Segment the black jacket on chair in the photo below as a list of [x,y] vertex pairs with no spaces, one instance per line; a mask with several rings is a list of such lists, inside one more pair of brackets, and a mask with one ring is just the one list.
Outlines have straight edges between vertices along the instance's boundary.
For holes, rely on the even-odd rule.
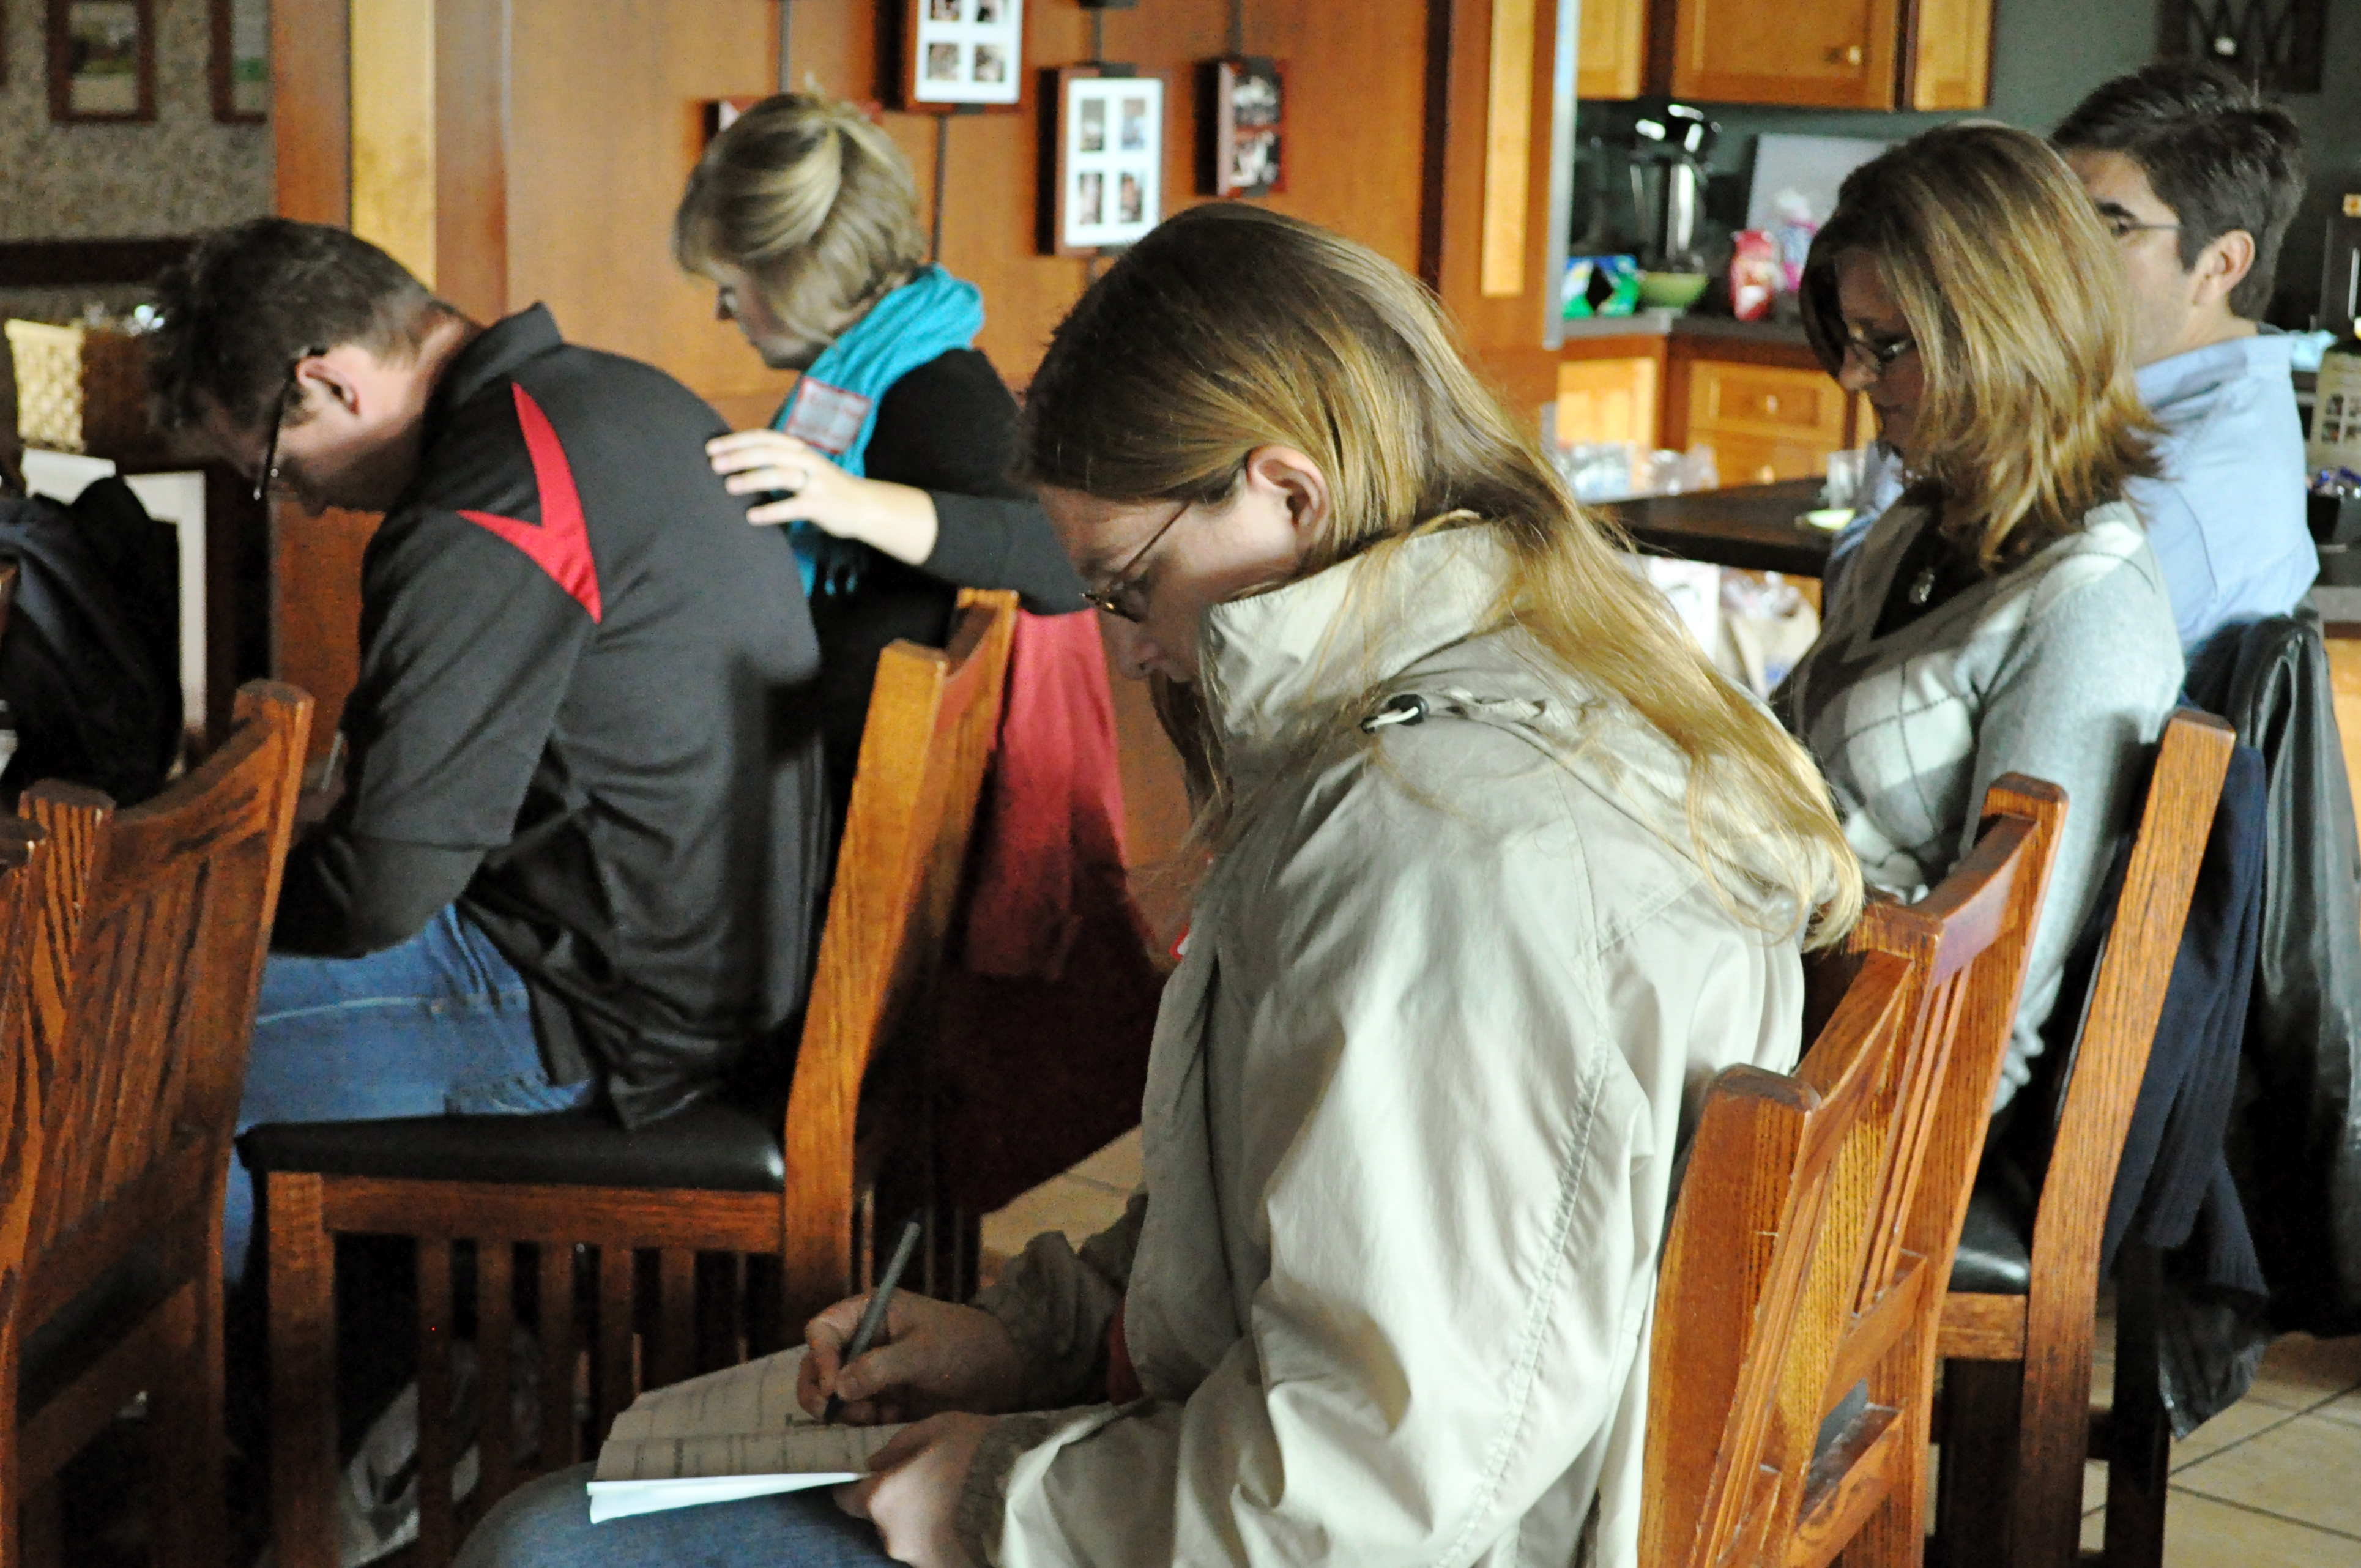
[[2361,1102],[2355,1097],[2356,1067],[2361,1067],[2361,851],[2325,653],[2316,623],[2280,616],[2226,631],[2203,649],[2190,672],[2190,692],[2199,704],[2226,718],[2266,760],[2268,829],[2258,961],[2227,1149],[2270,1291],[2272,1327],[2326,1336],[2361,1332]]
[[0,696],[10,707],[18,740],[0,795],[9,808],[25,786],[43,779],[62,780],[103,790],[124,806],[137,805],[160,790],[179,752],[182,718],[179,665],[178,539],[171,526],[155,522],[119,477],[92,483],[70,507],[44,497],[0,497],[0,557],[16,560],[21,576],[0,648]]

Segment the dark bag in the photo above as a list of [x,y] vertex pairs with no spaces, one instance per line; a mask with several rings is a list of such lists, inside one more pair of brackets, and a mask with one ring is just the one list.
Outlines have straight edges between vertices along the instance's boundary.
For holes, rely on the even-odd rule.
[[92,484],[71,507],[46,498],[0,497],[0,556],[16,560],[21,576],[0,648],[0,695],[12,711],[18,746],[0,783],[0,799],[12,808],[24,787],[45,779],[63,780],[102,790],[122,806],[136,805],[159,792],[178,755],[183,724],[179,671],[179,565],[176,530],[153,521],[121,478]]

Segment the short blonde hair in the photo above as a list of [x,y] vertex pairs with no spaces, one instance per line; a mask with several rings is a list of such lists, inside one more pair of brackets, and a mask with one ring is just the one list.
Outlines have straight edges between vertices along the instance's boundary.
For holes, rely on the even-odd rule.
[[[1251,452],[1276,444],[1309,454],[1328,478],[1333,498],[1326,534],[1302,562],[1304,575],[1390,548],[1433,527],[1491,528],[1513,561],[1497,622],[1520,627],[1561,668],[1624,699],[1686,757],[1690,844],[1715,885],[1769,861],[1790,917],[1821,945],[1842,937],[1860,908],[1861,876],[1815,763],[1764,710],[1717,673],[1664,603],[1620,554],[1620,535],[1576,504],[1536,446],[1468,367],[1436,299],[1396,265],[1360,244],[1252,205],[1213,203],[1183,212],[1125,254],[1060,324],[1027,395],[1027,469],[1034,481],[1117,502],[1164,500],[1218,504],[1233,494]],[[1235,812],[1215,738],[1191,689],[1159,682],[1158,706],[1185,761],[1201,806],[1200,836],[1219,842]],[[1330,727],[1350,743],[1358,734],[1356,704]]]
[[743,271],[789,334],[815,350],[824,346],[880,297],[910,279],[926,261],[926,240],[917,220],[915,181],[906,159],[884,131],[853,104],[814,95],[779,93],[748,110],[711,142],[693,171],[675,214],[673,250],[682,268],[711,277],[718,266]]
[[2131,357],[2131,298],[2119,256],[2081,185],[2048,144],[2024,131],[1991,123],[1963,123],[1928,130],[1857,169],[1842,184],[1836,211],[1814,240],[1801,292],[1805,328],[1830,375],[1840,372],[1848,337],[1836,291],[1839,259],[1849,252],[1868,258],[1906,319],[1926,380],[1916,424],[1925,476],[1978,531],[1958,541],[1989,571],[2005,568],[2080,526],[2092,508],[2122,498],[2127,479],[2157,473],[2149,440],[2157,429],[2136,393]]

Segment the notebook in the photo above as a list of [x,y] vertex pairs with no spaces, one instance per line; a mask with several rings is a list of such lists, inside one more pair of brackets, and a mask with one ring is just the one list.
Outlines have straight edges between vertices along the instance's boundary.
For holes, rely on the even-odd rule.
[[803,1410],[795,1396],[805,1349],[798,1348],[646,1393],[615,1420],[588,1488],[592,1523],[684,1507],[766,1496],[851,1482],[868,1474],[870,1458],[904,1429],[898,1425],[862,1427],[822,1424]]

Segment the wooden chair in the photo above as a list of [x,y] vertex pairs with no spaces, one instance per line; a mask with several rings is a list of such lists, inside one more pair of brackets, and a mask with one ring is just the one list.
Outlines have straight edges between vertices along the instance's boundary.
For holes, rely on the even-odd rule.
[[269,921],[290,835],[312,702],[294,688],[258,682],[240,691],[234,734],[208,761],[146,805],[118,812],[104,795],[75,786],[40,783],[25,793],[22,806],[47,837],[24,958],[7,990],[8,1071],[18,1078],[6,1189],[16,1211],[1,1228],[0,1344],[0,1556],[13,1556],[23,1499],[46,1484],[137,1394],[148,1392],[159,1463],[155,1540],[160,1562],[218,1567],[224,1552],[221,1228],[225,1175]]
[[[1761,1563],[1817,1568],[1843,1552],[1847,1563],[1915,1563],[1920,1558],[1936,1318],[2064,813],[2061,791],[2013,775],[1993,784],[1977,848],[1919,905],[1872,905],[1842,958],[1817,967],[1815,991],[1841,987],[1794,1079],[1741,1067],[1722,1073],[1709,1093],[1663,1257],[1652,1360],[1641,1561],[1652,1568]],[[1962,1109],[1975,1111],[1974,1137],[1963,1136]]]
[[[420,1536],[414,1568],[442,1568],[475,1517],[533,1473],[574,1464],[642,1387],[657,1387],[769,1348],[821,1308],[861,1288],[855,1238],[871,1229],[862,1205],[887,1151],[922,1162],[924,1106],[906,1092],[924,1069],[917,1049],[961,887],[971,827],[997,723],[1015,615],[1014,595],[968,591],[947,652],[897,641],[880,659],[792,1085],[783,1113],[712,1101],[630,1134],[599,1113],[532,1117],[448,1117],[254,1129],[240,1146],[265,1183],[272,1389],[272,1516],[279,1568],[332,1568],[335,1561],[335,1238],[369,1232],[416,1238],[418,1265]],[[455,1284],[472,1264],[477,1432],[453,1430]],[[535,1323],[538,1366],[537,1453],[523,1453],[509,1417],[516,1389],[511,1332],[522,1317]],[[576,1418],[577,1307],[588,1303],[590,1417],[587,1433]],[[762,1256],[780,1259],[783,1280],[764,1310],[735,1285],[740,1254],[752,1289]],[[480,1476],[464,1512],[453,1503],[453,1468],[473,1435]],[[862,1093],[873,1063],[890,1056],[895,1094]],[[577,1249],[596,1249],[592,1278],[577,1278]]]
[[[2111,933],[2093,983],[2028,1245],[2005,1218],[1986,1214],[1981,1195],[1975,1234],[1993,1245],[1961,1259],[1944,1303],[1938,1350],[1946,1363],[1937,1562],[2059,1568],[2079,1562],[2084,1458],[2109,1457],[2108,1561],[2159,1563],[2167,1473],[2166,1431],[2159,1410],[2145,1410],[2136,1453],[2110,1445],[2106,1421],[2090,1407],[2092,1339],[2102,1238],[2113,1187],[2235,737],[2229,726],[2208,715],[2183,709],[2166,725]],[[2152,1362],[2144,1391],[2135,1366],[2119,1374],[2115,1403],[2127,1438],[2133,1431],[2126,1395],[2155,1398]]]

